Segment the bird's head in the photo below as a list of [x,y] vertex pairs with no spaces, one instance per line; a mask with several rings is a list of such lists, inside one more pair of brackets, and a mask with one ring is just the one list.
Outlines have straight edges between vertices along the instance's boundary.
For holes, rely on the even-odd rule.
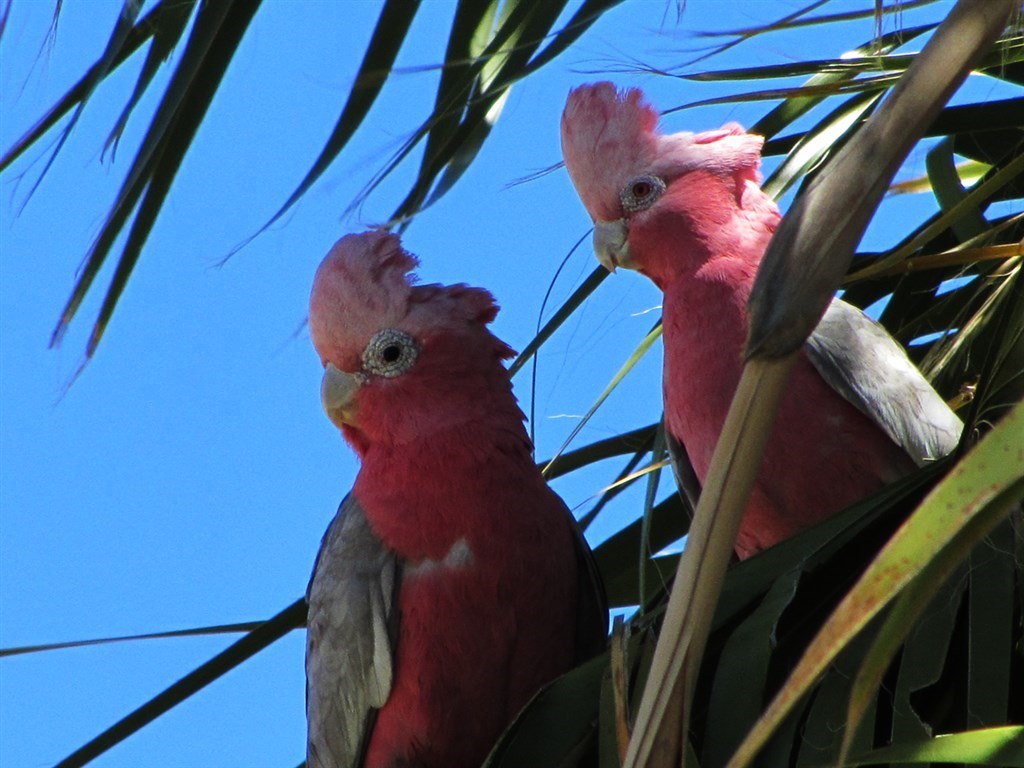
[[322,402],[328,416],[361,453],[373,443],[402,444],[480,417],[496,397],[511,397],[508,376],[502,361],[514,353],[486,328],[499,310],[489,291],[460,284],[450,286],[417,284],[411,272],[419,262],[402,248],[399,236],[378,230],[343,237],[331,250],[316,272],[310,300],[309,324],[313,343],[325,368],[321,390]]
[[[561,142],[567,171],[594,225],[594,249],[599,261],[612,272],[617,266],[645,270],[645,254],[635,247],[636,232],[655,225],[660,216],[670,213],[676,216],[716,215],[723,195],[738,207],[748,185],[757,182],[762,138],[745,132],[737,123],[730,123],[717,130],[698,133],[661,134],[657,129],[658,115],[639,89],[618,90],[611,82],[599,82],[571,90],[561,120]],[[684,182],[689,177],[695,181],[699,173],[701,189],[710,195],[694,194],[695,187]]]

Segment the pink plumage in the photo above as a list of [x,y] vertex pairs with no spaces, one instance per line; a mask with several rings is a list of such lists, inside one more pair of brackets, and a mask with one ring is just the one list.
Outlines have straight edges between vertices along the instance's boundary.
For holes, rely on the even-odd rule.
[[[699,481],[703,481],[743,366],[742,355],[747,329],[746,304],[761,257],[781,218],[776,205],[758,188],[761,140],[732,123],[713,131],[665,135],[658,132],[656,114],[636,88],[620,93],[608,82],[578,88],[570,94],[562,119],[562,144],[568,172],[595,226],[595,249],[606,266],[631,266],[647,276],[663,291],[665,417],[669,433],[682,444]],[[903,447],[928,431],[924,458],[935,458],[955,444],[960,425],[894,342],[856,309],[837,301],[808,345],[795,366],[737,539],[736,550],[743,558],[783,540],[908,472],[915,464]],[[840,395],[833,386],[864,393],[859,398]],[[936,426],[916,412],[919,407],[935,415]],[[897,412],[896,425],[883,424],[890,411]],[[829,363],[836,373],[836,382],[825,381]],[[860,378],[847,387],[842,378]]]
[[417,264],[393,234],[373,232],[342,238],[317,272],[310,302],[310,328],[315,347],[325,367],[324,404],[363,462],[353,489],[325,537],[311,583],[307,672],[310,766],[455,768],[479,765],[500,733],[525,703],[543,685],[601,647],[606,618],[586,564],[589,556],[567,509],[540,476],[503,361],[512,351],[486,329],[498,310],[491,294],[479,288],[417,284],[409,273]]

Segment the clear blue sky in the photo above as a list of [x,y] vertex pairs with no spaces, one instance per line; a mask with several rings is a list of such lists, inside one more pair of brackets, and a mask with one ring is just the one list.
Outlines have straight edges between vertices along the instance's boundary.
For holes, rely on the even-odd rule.
[[[115,162],[101,162],[100,147],[134,82],[139,56],[99,89],[38,192],[20,209],[46,155],[37,148],[3,176],[0,203],[0,646],[6,647],[261,619],[274,614],[303,592],[322,533],[357,472],[356,462],[319,407],[320,368],[303,324],[314,269],[336,238],[384,219],[405,191],[413,165],[396,174],[351,218],[342,211],[430,108],[437,72],[418,69],[441,61],[453,2],[425,2],[395,76],[351,146],[295,211],[218,269],[221,258],[269,217],[301,179],[337,117],[376,17],[377,2],[267,2],[255,19],[183,168],[95,359],[69,390],[100,295],[92,295],[59,350],[47,350],[49,334],[155,105],[153,88],[129,124]],[[543,295],[560,261],[590,224],[563,170],[514,187],[509,183],[559,162],[558,119],[568,88],[633,60],[664,67],[688,59],[699,44],[691,32],[742,27],[781,17],[803,3],[690,0],[679,19],[671,1],[629,1],[606,16],[568,53],[515,89],[478,161],[450,195],[417,219],[404,236],[426,282],[466,282],[490,287],[504,307],[494,330],[519,350],[533,337]],[[22,656],[0,660],[0,760],[7,766],[50,766],[236,639],[222,636],[127,643]],[[95,762],[107,767],[295,766],[304,756],[303,633],[297,631]],[[660,297],[644,279],[628,274],[612,278],[541,354],[535,400],[538,456],[551,455],[652,324]],[[35,0],[15,3],[0,48],[0,146],[8,148],[101,52],[120,4],[117,0],[65,3],[54,43],[45,42],[53,4]],[[743,44],[710,64],[722,68],[836,55],[873,36],[873,20],[861,20],[825,34],[769,36]],[[654,350],[579,436],[578,444],[653,421],[660,414],[660,351]],[[659,108],[758,87],[754,84],[708,85],[632,73],[615,73],[617,83],[642,85]],[[768,108],[764,103],[689,110],[666,118],[671,129],[705,129],[733,119],[749,125]],[[615,472],[612,467],[555,483],[571,507],[585,504]],[[597,542],[637,514],[643,492],[639,488],[597,521],[590,535]],[[588,243],[573,256],[553,292],[552,310],[595,265]],[[891,242],[902,210],[916,217],[933,202],[922,197],[895,202],[895,230],[875,226],[867,246]],[[524,408],[531,402],[528,371],[515,380]],[[923,156],[916,153],[904,177],[920,170]],[[983,80],[972,95],[985,98],[993,88]],[[835,11],[872,4],[833,2]],[[159,74],[165,83],[176,59]]]

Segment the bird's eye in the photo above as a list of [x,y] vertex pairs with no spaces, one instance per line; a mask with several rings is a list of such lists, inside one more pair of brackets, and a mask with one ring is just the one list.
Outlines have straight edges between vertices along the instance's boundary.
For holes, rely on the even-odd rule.
[[664,192],[666,188],[665,182],[659,176],[645,175],[633,179],[623,190],[620,194],[620,201],[625,212],[632,213],[643,210],[651,206]]
[[418,345],[413,337],[404,331],[389,328],[377,332],[371,339],[364,350],[362,358],[364,371],[387,378],[395,377],[405,372],[415,363],[419,350]]

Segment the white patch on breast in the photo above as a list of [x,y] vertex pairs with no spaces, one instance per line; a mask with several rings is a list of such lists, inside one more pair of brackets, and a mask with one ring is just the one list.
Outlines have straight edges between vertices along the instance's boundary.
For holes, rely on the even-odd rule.
[[454,542],[441,560],[427,559],[416,562],[409,562],[405,568],[405,576],[412,577],[425,575],[441,568],[449,569],[464,568],[471,566],[474,561],[474,555],[464,537]]

